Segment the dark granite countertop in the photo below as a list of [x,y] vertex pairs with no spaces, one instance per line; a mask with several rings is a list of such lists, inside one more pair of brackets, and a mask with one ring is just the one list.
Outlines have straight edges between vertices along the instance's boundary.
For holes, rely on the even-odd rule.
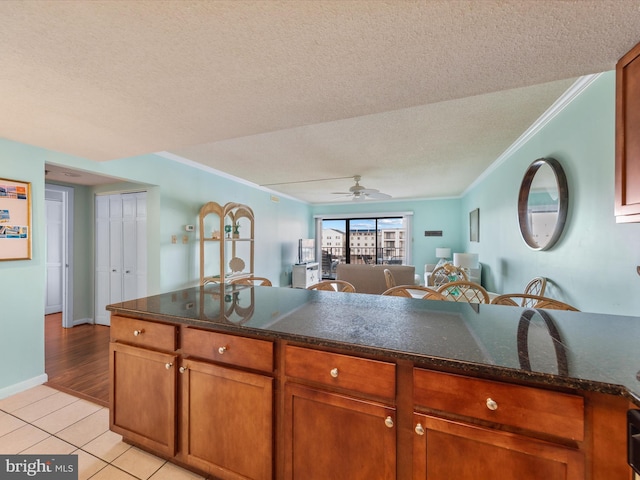
[[527,383],[585,390],[625,396],[640,406],[640,350],[636,344],[640,337],[640,317],[632,317],[551,310],[539,311],[515,307],[423,300],[375,295],[338,293],[287,288],[211,284],[110,305],[106,308],[114,313],[227,332],[270,338],[276,338],[376,355],[407,359],[425,366]]

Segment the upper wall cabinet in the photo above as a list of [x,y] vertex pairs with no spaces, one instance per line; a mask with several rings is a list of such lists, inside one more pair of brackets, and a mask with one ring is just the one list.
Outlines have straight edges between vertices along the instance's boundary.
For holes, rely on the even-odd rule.
[[640,43],[618,61],[616,68],[616,156],[615,179],[615,214],[617,223],[632,222],[640,222]]

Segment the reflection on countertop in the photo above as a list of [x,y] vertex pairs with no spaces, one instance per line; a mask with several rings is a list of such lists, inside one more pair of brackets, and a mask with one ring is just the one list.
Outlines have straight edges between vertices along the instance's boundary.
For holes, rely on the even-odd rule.
[[640,382],[636,376],[640,368],[640,354],[636,344],[640,336],[640,318],[553,310],[539,311],[517,307],[435,301],[376,295],[342,293],[275,287],[210,284],[114,304],[107,307],[112,313],[260,337],[275,338],[369,354],[408,359],[423,365],[544,384],[624,395],[640,404]]

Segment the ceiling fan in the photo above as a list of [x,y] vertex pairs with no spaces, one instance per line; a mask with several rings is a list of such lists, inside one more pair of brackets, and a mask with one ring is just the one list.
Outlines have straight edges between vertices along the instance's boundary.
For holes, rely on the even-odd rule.
[[364,200],[369,199],[387,199],[392,198],[390,195],[383,193],[376,189],[370,189],[360,185],[359,182],[361,179],[361,175],[354,175],[355,185],[349,188],[349,192],[332,192],[332,194],[340,195],[344,195],[351,196],[354,201]]

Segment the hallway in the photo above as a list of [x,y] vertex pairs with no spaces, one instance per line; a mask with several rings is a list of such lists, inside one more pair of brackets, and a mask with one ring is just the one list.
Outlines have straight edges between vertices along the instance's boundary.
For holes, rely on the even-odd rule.
[[109,403],[109,327],[101,325],[83,324],[68,329],[62,327],[61,313],[45,315],[45,371],[48,376],[48,386],[106,407]]

